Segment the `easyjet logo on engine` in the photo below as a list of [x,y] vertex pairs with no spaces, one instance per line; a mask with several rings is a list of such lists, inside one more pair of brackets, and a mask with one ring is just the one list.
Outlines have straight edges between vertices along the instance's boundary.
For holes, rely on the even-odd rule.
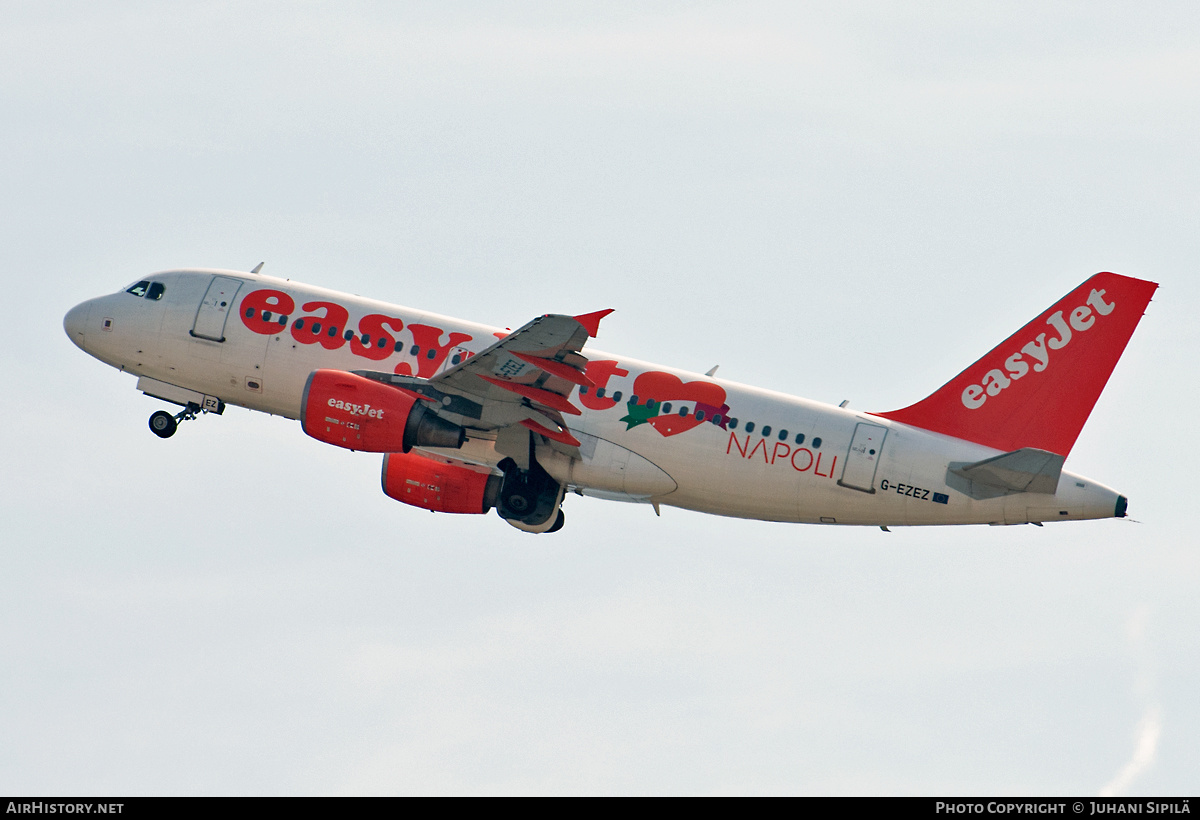
[[360,415],[375,418],[382,419],[384,415],[384,410],[373,408],[368,404],[364,405],[352,404],[331,397],[327,402],[330,407],[348,412],[352,416]]
[[1096,315],[1105,316],[1110,315],[1115,307],[1115,302],[1105,302],[1104,298],[1106,291],[1093,289],[1084,304],[1078,306],[1071,310],[1068,318],[1064,318],[1064,310],[1059,310],[1050,315],[1045,321],[1058,336],[1047,339],[1048,333],[1042,333],[1005,359],[1004,369],[994,368],[988,371],[979,383],[969,385],[962,391],[961,400],[965,408],[972,410],[982,407],[989,397],[995,397],[1017,380],[1027,375],[1031,369],[1037,373],[1043,372],[1049,367],[1051,351],[1060,350],[1070,344],[1075,333],[1083,333],[1093,327],[1096,321]]

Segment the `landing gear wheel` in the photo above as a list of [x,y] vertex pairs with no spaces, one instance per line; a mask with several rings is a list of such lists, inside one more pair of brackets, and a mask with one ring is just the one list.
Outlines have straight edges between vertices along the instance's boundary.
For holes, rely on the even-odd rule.
[[496,512],[512,526],[525,532],[540,533],[556,531],[562,527],[565,517],[560,509],[565,487],[556,481],[531,457],[529,470],[520,470],[512,458],[505,458],[497,466],[504,473],[497,500]]
[[514,517],[528,513],[536,506],[537,500],[536,495],[533,495],[527,486],[519,485],[511,489],[509,493],[503,495],[503,502],[507,510],[511,512]]
[[149,426],[152,432],[157,436],[161,438],[169,438],[176,432],[177,426],[177,422],[174,416],[167,412],[161,410],[152,414],[149,419]]

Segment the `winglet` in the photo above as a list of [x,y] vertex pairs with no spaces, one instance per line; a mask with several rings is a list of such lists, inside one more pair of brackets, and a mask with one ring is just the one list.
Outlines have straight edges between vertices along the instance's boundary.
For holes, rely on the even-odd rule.
[[594,338],[598,335],[599,322],[605,317],[614,311],[614,309],[608,309],[586,314],[573,316],[588,332],[590,337]]

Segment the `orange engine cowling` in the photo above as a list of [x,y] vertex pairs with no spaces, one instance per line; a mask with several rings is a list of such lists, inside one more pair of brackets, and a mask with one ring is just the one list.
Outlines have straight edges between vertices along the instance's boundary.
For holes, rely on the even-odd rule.
[[344,371],[321,369],[310,374],[303,393],[301,415],[302,426],[305,433],[318,440],[351,450],[374,452],[407,452],[414,446],[460,448],[465,440],[465,430],[431,412],[417,394]]
[[382,484],[385,494],[394,499],[410,505],[433,511],[466,514],[484,514],[495,505],[502,479],[484,468],[473,468],[414,453],[397,453],[385,454],[382,472]]

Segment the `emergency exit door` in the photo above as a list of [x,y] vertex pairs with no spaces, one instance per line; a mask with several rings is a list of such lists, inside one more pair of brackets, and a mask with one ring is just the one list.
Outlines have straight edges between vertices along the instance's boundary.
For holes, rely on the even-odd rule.
[[885,427],[867,423],[858,423],[848,452],[842,476],[838,481],[838,485],[874,494],[874,480],[882,452],[882,447],[887,431]]
[[219,342],[224,342],[224,331],[229,312],[232,308],[235,295],[242,284],[241,280],[217,276],[214,276],[199,307],[191,334],[196,337]]

